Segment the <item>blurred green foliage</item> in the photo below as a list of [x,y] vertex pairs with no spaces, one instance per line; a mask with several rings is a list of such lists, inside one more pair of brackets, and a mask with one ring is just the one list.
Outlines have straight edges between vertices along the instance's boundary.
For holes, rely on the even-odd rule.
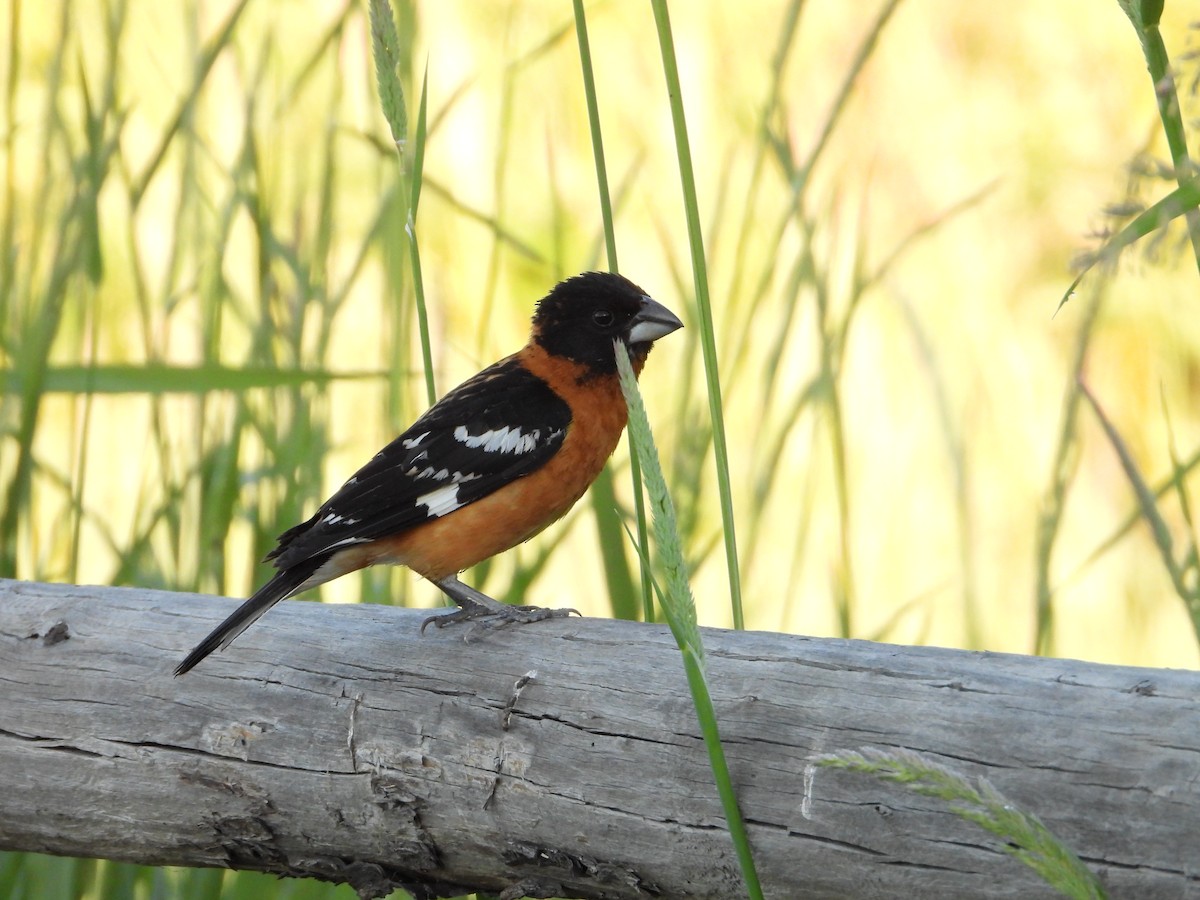
[[[941,0],[924,4],[724,4],[676,5],[673,21],[696,193],[727,432],[729,485],[747,627],[1178,666],[1200,659],[1180,593],[1196,588],[1190,476],[1200,444],[1200,329],[1192,324],[1197,262],[1187,224],[1193,180],[1184,125],[1194,119],[1193,2],[1171,3],[1151,29],[1115,4],[1013,2],[1000,7]],[[0,161],[0,576],[248,594],[275,534],[298,520],[427,404],[426,371],[441,391],[522,343],[531,304],[560,276],[604,265],[605,237],[572,8],[519,2],[398,3],[394,65],[405,98],[422,98],[424,166],[402,156],[378,107],[367,10],[358,3],[11,2],[0,28]],[[689,328],[654,352],[642,385],[663,457],[702,624],[733,623],[688,225],[653,13],[644,3],[588,4],[590,48],[622,271],[684,316]],[[633,503],[624,448],[592,497],[552,532],[473,573],[475,583],[500,596],[574,605],[592,615],[640,615],[641,594],[625,529]],[[0,897],[323,896],[334,889],[232,873],[179,872],[9,854],[0,857]],[[1169,196],[1186,200],[1169,226],[1149,228],[1120,267],[1098,266],[1054,319],[1073,257],[1097,225],[1119,236],[1143,208]],[[378,569],[325,588],[326,599],[430,604],[438,597],[405,573]],[[1175,78],[1167,100],[1144,70],[1162,61]],[[1082,377],[1112,430],[1080,404]],[[422,342],[416,283],[422,283],[429,339]],[[419,240],[407,228],[420,187]]]

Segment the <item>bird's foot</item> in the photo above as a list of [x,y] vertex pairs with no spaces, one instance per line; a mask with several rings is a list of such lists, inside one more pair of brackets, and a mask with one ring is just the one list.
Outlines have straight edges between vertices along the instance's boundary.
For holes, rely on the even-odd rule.
[[464,640],[471,641],[478,633],[494,631],[513,625],[521,625],[549,619],[581,614],[573,608],[554,609],[530,605],[510,605],[502,603],[454,579],[447,579],[435,583],[452,598],[459,608],[453,611],[428,617],[421,623],[421,634],[431,624],[441,628],[463,622],[474,622],[464,635]]
[[556,609],[534,606],[512,606],[498,603],[499,609],[494,610],[483,606],[466,606],[451,612],[428,617],[422,622],[421,633],[431,624],[439,628],[469,621],[475,623],[463,637],[470,642],[478,633],[494,631],[513,625],[527,624],[548,619],[566,617],[572,614],[580,615],[577,609],[567,608]]

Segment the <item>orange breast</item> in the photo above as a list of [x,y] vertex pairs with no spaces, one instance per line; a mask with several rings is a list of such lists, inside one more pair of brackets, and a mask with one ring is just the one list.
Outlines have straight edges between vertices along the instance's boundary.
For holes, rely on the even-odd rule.
[[626,423],[626,406],[615,376],[580,381],[584,370],[572,363],[550,357],[533,344],[522,351],[522,362],[551,385],[572,407],[572,421],[557,453],[543,467],[456,511],[362,548],[371,559],[363,564],[383,563],[404,564],[430,580],[441,580],[531,538],[563,515],[581,498],[614,451]]

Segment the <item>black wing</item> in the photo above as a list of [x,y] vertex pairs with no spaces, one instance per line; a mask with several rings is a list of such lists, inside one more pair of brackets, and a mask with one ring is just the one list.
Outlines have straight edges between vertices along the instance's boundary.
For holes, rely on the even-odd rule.
[[572,417],[569,406],[544,380],[525,369],[514,355],[492,365],[444,396],[409,428],[372,458],[305,522],[280,535],[279,546],[268,555],[278,569],[287,569],[311,558],[348,546],[391,535],[431,518],[452,512],[539,468],[559,450]]

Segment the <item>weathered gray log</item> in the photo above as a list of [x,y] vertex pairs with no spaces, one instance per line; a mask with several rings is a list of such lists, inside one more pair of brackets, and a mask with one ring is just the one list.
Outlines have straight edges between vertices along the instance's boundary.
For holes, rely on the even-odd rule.
[[[284,602],[226,651],[178,680],[170,672],[183,653],[233,608],[233,600],[164,592],[0,582],[0,848],[176,865],[244,868],[348,882],[369,897],[401,885],[423,898],[478,890],[593,898],[733,898],[744,895],[675,646],[663,627],[589,619],[554,620],[465,642],[455,629],[418,634],[420,611]],[[989,835],[949,813],[943,804],[861,776],[810,767],[812,754],[865,746],[911,748],[966,774],[985,776],[1014,802],[1035,813],[1097,872],[1113,897],[1172,898],[1200,896],[1200,676],[1192,673],[1113,667],[1069,661],[708,629],[708,670],[726,749],[768,897],[1038,897],[1052,892]]]

